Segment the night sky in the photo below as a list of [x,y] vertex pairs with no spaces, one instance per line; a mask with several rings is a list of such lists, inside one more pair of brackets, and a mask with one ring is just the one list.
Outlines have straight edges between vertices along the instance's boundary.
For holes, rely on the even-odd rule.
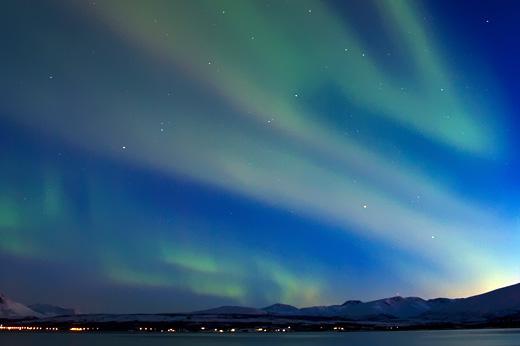
[[83,312],[157,312],[188,311],[223,305],[262,306],[277,302],[303,306],[340,303],[348,299],[366,300],[390,296],[460,297],[520,282],[520,86],[520,3],[516,1],[308,1],[304,0],[238,1],[195,0],[177,1],[2,1],[0,15],[0,291],[23,303],[50,303],[78,308]]

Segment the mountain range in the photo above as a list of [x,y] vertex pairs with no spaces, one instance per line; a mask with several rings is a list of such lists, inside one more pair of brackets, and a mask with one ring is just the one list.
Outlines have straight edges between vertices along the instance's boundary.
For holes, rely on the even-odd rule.
[[185,319],[201,321],[231,320],[246,319],[250,320],[259,319],[306,320],[306,318],[314,320],[336,319],[365,322],[397,322],[413,324],[436,323],[440,322],[469,323],[489,321],[510,316],[520,319],[520,284],[516,284],[479,295],[457,299],[439,298],[426,300],[418,297],[402,297],[398,296],[365,302],[357,300],[349,300],[340,305],[318,306],[299,308],[289,305],[280,303],[261,308],[238,306],[224,306],[206,310],[180,314],[124,315],[110,315],[104,314],[75,316],[75,310],[43,304],[39,304],[27,306],[13,301],[0,293],[0,318],[8,319],[33,318],[61,321],[73,321],[81,317],[82,321],[95,320],[112,321],[133,320],[163,321]]
[[520,314],[520,284],[516,284],[479,295],[457,299],[439,298],[426,300],[418,297],[402,297],[398,296],[366,302],[355,300],[349,300],[340,305],[318,306],[299,308],[284,304],[275,304],[260,309],[237,306],[226,306],[192,313],[198,315],[231,315],[229,314],[255,316],[271,315],[292,317],[301,316],[326,317],[338,317],[352,320],[377,321],[393,320],[456,321],[465,322],[478,321]]

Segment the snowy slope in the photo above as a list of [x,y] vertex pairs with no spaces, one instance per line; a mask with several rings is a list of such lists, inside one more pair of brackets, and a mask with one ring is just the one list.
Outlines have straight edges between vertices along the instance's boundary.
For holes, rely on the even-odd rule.
[[34,311],[41,314],[42,315],[47,317],[56,316],[71,315],[75,315],[76,313],[74,309],[65,308],[57,306],[46,304],[35,304],[27,306]]
[[14,301],[8,298],[0,292],[0,318],[13,318],[36,317],[41,317],[41,315],[24,305]]
[[385,318],[407,318],[419,315],[430,310],[428,302],[420,298],[412,297],[407,298],[399,297],[393,297],[367,302],[363,302],[355,300],[348,301],[341,305],[321,306],[317,306],[299,309],[301,315],[314,316],[342,317],[356,319],[373,318],[379,316],[385,316]]
[[332,305],[330,306],[316,306],[301,308],[300,311],[302,315],[307,316],[321,316],[325,317],[336,316],[341,316],[343,312],[343,307],[340,305]]
[[260,309],[270,314],[277,315],[297,315],[301,314],[300,309],[290,305],[277,303]]
[[342,311],[342,315],[354,318],[360,318],[381,315],[392,316],[398,318],[407,318],[417,316],[430,310],[430,306],[427,301],[420,298],[412,297],[405,298],[397,296],[365,303],[362,303],[345,307]]
[[520,284],[510,286],[506,287],[482,294],[466,298],[452,300],[442,303],[438,303],[439,299],[428,301],[431,303],[436,300],[436,305],[432,305],[430,311],[422,317],[432,319],[447,319],[462,320],[483,319],[511,315],[520,312]]
[[458,310],[463,311],[481,314],[499,314],[513,311],[515,312],[520,311],[520,284],[509,286],[483,294],[456,301],[454,305]]

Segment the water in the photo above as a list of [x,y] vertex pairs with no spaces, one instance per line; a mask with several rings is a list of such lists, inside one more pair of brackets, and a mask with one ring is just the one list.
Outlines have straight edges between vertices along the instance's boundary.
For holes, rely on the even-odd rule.
[[0,346],[31,346],[35,345],[48,346],[135,346],[139,345],[162,346],[170,345],[181,346],[211,346],[238,345],[242,346],[255,345],[282,346],[310,345],[331,346],[341,345],[356,346],[390,346],[394,345],[403,346],[485,346],[520,346],[520,330],[510,329],[506,330],[473,330],[439,331],[385,332],[320,333],[260,334],[229,334],[225,335],[209,334],[145,334],[123,333],[85,334],[55,333],[0,333]]

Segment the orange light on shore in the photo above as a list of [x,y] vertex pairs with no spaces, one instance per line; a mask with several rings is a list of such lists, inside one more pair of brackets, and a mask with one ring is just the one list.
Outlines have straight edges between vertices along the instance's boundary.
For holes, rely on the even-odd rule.
[[72,327],[68,330],[74,332],[79,332],[86,331],[90,330],[90,328],[80,327]]
[[45,328],[37,326],[5,326],[2,324],[0,324],[0,331],[32,331],[51,330],[57,330],[57,328]]

